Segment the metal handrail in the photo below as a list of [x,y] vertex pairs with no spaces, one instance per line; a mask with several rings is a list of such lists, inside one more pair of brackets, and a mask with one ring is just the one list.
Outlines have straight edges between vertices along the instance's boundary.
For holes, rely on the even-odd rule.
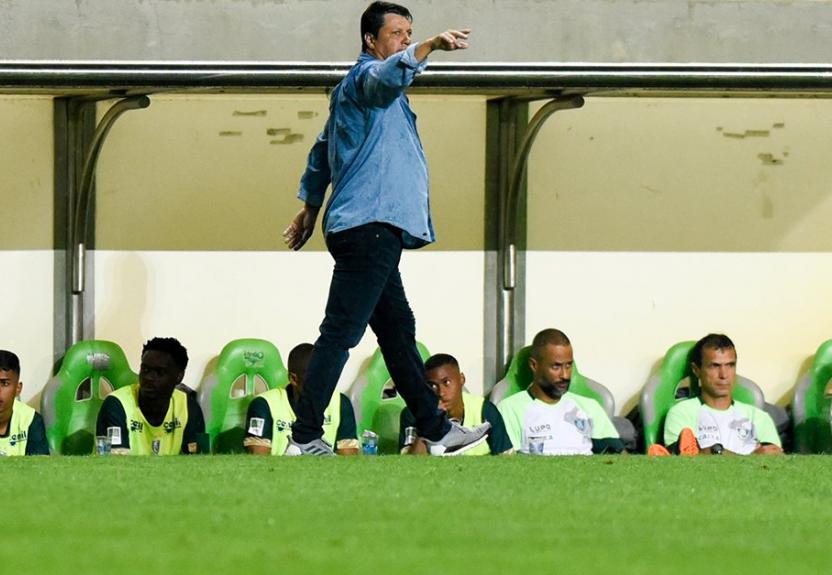
[[[583,95],[632,95],[659,93],[682,95],[701,92],[705,95],[770,95],[832,97],[832,64],[770,64],[708,63],[686,64],[660,63],[648,64],[626,63],[458,63],[434,62],[414,83],[414,89],[437,90],[454,93],[475,93],[509,95],[548,92],[565,92]],[[95,61],[0,61],[0,94],[25,92],[55,94],[100,92],[120,94],[174,91],[225,92],[291,92],[299,90],[324,91],[336,85],[353,63],[347,62],[211,62],[189,61],[154,62],[129,61],[117,62]]]

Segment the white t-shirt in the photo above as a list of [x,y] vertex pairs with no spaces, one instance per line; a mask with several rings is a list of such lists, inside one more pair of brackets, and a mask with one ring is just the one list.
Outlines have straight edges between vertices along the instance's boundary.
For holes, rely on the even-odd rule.
[[516,451],[527,454],[534,453],[545,455],[592,455],[592,439],[617,438],[618,434],[614,426],[600,405],[595,400],[568,392],[555,404],[549,404],[532,397],[527,390],[513,395],[500,402],[498,408],[504,420],[508,434]]

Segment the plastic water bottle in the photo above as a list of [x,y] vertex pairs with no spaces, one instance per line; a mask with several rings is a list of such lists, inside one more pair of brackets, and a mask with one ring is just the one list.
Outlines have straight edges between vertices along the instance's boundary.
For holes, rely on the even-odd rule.
[[370,430],[367,430],[362,433],[361,439],[362,453],[365,455],[378,455],[378,435],[374,432]]
[[105,435],[106,436],[96,436],[96,449],[98,455],[110,455],[111,451],[111,440],[109,436]]

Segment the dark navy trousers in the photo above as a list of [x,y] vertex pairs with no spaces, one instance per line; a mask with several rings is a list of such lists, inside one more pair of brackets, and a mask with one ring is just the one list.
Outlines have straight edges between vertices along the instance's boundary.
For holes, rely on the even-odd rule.
[[401,230],[388,224],[372,223],[354,228],[330,234],[326,238],[327,247],[335,262],[324,318],[309,364],[302,393],[295,408],[296,420],[292,426],[293,439],[299,443],[306,443],[322,436],[323,414],[334,392],[351,348],[357,345],[369,325],[375,334],[387,367],[399,393],[416,419],[420,436],[433,440],[441,438],[451,427],[444,411],[438,409],[438,399],[425,380],[424,364],[417,349],[415,335],[415,319],[406,297],[398,268],[403,248]]

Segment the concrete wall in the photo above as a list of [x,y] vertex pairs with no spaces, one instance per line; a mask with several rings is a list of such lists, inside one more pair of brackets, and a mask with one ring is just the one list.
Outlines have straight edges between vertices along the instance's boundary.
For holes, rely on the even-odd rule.
[[[453,55],[460,61],[713,62],[825,62],[832,25],[829,0],[454,0],[413,0],[407,3],[415,17],[415,37],[423,38],[449,27],[472,27],[475,31],[473,50]],[[336,61],[353,60],[359,48],[358,17],[368,2],[361,0],[75,0],[0,0],[0,54],[7,59],[30,59]]]

